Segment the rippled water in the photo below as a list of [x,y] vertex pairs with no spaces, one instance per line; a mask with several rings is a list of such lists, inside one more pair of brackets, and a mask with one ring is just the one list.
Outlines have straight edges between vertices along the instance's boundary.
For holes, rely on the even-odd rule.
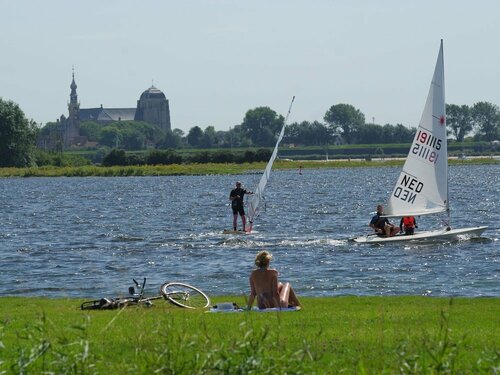
[[[450,194],[453,227],[483,225],[490,226],[481,239],[435,244],[392,244],[379,246],[350,243],[347,238],[370,232],[367,225],[376,204],[387,200],[401,168],[306,170],[302,176],[295,171],[274,171],[267,188],[265,210],[257,220],[256,233],[249,235],[222,235],[222,229],[230,229],[232,218],[227,195],[238,178],[251,190],[258,182],[261,173],[236,176],[89,178],[30,178],[0,179],[0,254],[1,258],[0,295],[29,295],[59,297],[99,297],[125,293],[132,279],[146,277],[151,292],[165,281],[182,281],[196,285],[211,295],[248,293],[248,275],[252,268],[255,253],[264,247],[274,254],[273,265],[279,270],[281,279],[291,281],[299,294],[311,296],[354,295],[375,295],[500,296],[500,269],[498,212],[500,166],[451,166],[450,171]],[[419,229],[433,229],[440,225],[440,218],[418,217]]]

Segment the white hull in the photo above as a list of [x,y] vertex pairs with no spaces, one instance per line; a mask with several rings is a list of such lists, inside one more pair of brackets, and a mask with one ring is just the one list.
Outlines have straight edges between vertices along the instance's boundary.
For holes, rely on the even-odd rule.
[[381,237],[374,235],[358,237],[353,239],[354,242],[361,243],[379,244],[383,243],[402,242],[432,241],[451,240],[464,238],[479,237],[488,226],[479,226],[477,227],[462,228],[449,230],[443,229],[441,230],[417,232],[413,235],[406,235],[402,234],[391,237]]

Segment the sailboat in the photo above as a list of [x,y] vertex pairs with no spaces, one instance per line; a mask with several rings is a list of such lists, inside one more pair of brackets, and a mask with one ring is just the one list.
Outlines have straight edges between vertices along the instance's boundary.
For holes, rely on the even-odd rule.
[[448,167],[445,94],[444,76],[443,40],[441,40],[440,48],[430,88],[424,110],[412,144],[402,170],[389,199],[386,211],[384,211],[383,217],[417,216],[447,212],[447,221],[444,228],[437,230],[417,232],[411,236],[402,234],[391,237],[381,237],[375,234],[355,238],[354,241],[360,243],[380,243],[404,241],[454,239],[464,236],[469,237],[479,236],[487,227],[483,226],[455,229],[451,229],[448,184]]
[[248,196],[247,202],[247,206],[249,226],[246,232],[251,232],[253,229],[254,220],[256,219],[260,212],[259,208],[263,199],[264,190],[270,177],[271,172],[273,164],[277,156],[279,144],[283,138],[288,119],[291,111],[295,96],[293,96],[292,100],[289,107],[287,114],[280,132],[272,154],[267,164],[263,174],[255,190],[253,190],[253,194]]

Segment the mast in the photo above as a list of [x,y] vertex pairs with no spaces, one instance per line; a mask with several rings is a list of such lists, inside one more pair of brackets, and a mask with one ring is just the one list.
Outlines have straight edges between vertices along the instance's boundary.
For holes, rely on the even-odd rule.
[[[444,61],[444,56],[443,39],[441,39],[440,44],[441,65],[442,73],[442,85],[443,99],[443,103],[446,103],[445,98],[445,84]],[[447,223],[447,227],[451,229],[451,216],[449,203],[450,199],[449,194],[449,184],[447,184],[447,193],[446,191],[447,198],[446,203]],[[448,156],[448,152],[446,148],[446,178],[448,182],[449,180]],[[446,104],[444,104],[443,110],[445,122],[444,126],[447,127],[446,110]],[[446,142],[447,145],[447,139]]]

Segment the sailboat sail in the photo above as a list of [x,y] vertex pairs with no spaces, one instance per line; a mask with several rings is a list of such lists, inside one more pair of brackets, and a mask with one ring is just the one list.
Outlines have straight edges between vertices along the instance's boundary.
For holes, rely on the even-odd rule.
[[283,125],[278,137],[277,141],[272,154],[267,164],[263,174],[256,189],[253,192],[253,194],[248,196],[249,197],[247,202],[248,212],[248,216],[250,224],[250,231],[252,230],[253,224],[254,219],[258,216],[259,212],[259,207],[261,202],[263,198],[263,193],[269,179],[272,167],[277,155],[279,145],[284,135],[285,129],[287,122],[295,97],[294,95],[291,102],[290,106]]
[[427,99],[419,125],[404,166],[391,195],[383,216],[391,217],[396,216],[423,215],[448,211],[448,173],[445,102],[444,73],[443,42],[441,39],[440,49]]

